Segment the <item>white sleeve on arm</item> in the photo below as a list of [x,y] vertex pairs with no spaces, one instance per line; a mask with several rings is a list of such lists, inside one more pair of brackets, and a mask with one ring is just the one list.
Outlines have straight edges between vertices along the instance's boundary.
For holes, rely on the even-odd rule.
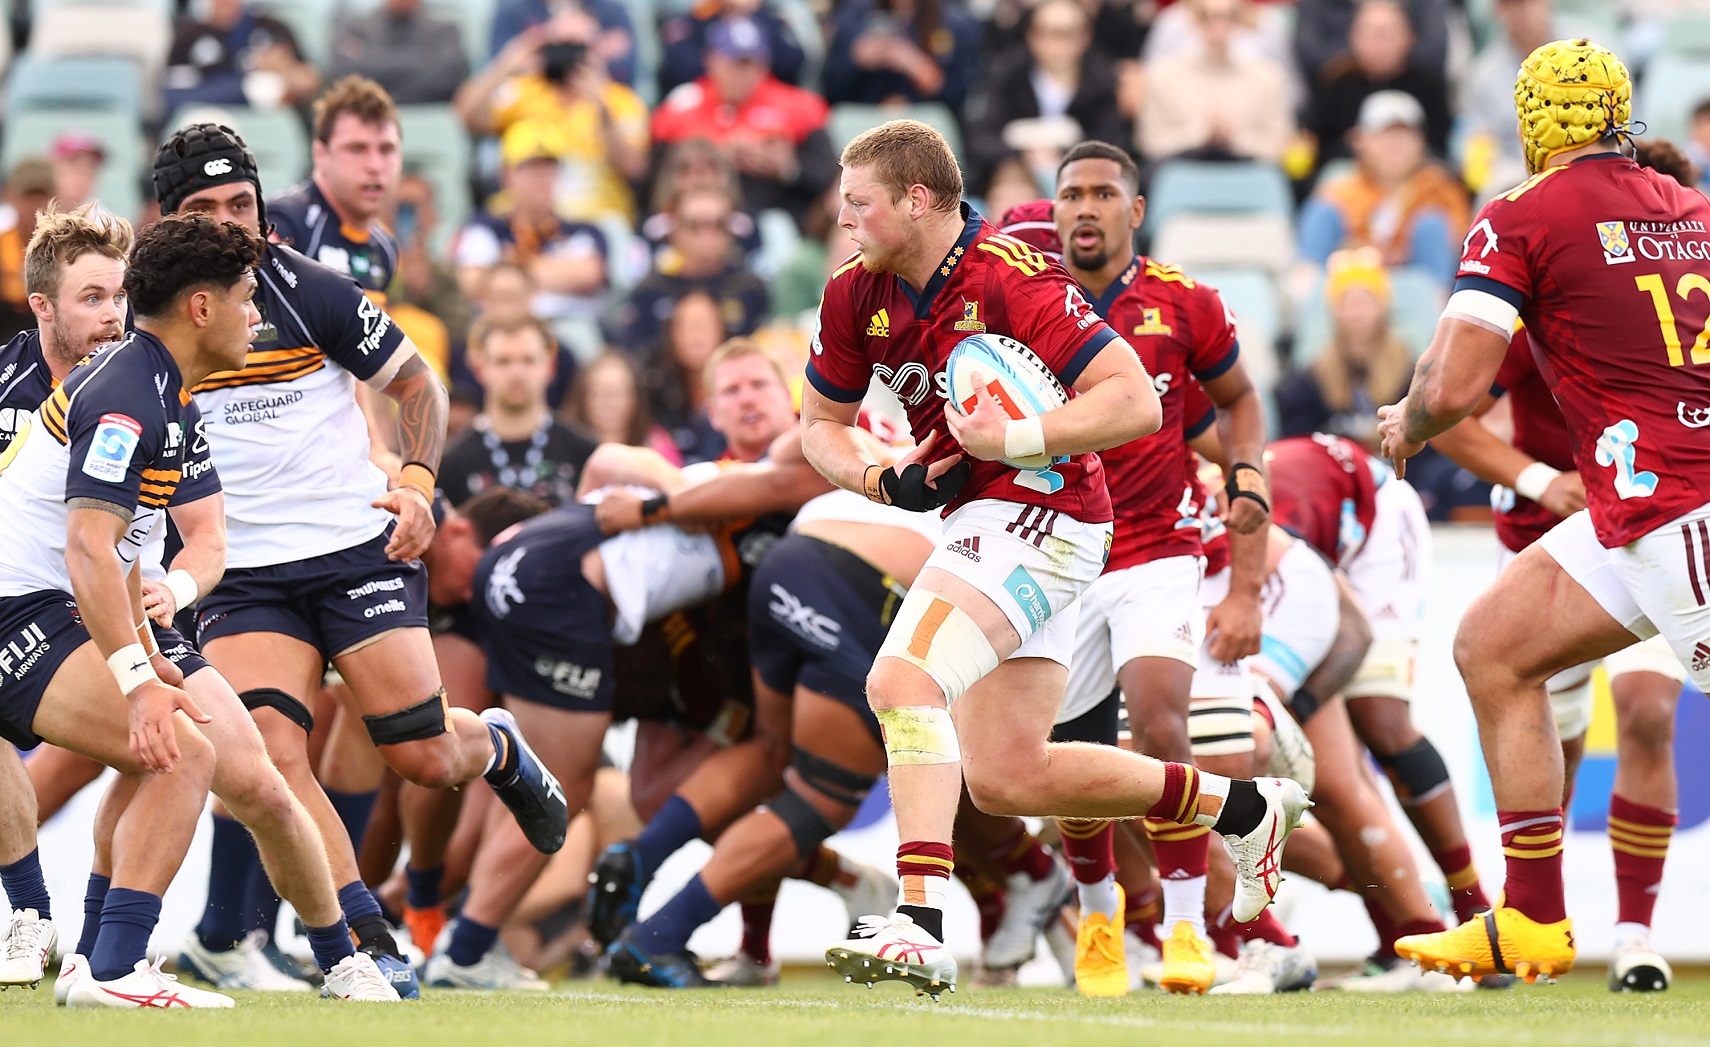
[[1461,320],[1489,330],[1505,338],[1512,336],[1519,312],[1516,306],[1489,292],[1470,288],[1464,288],[1454,292],[1450,297],[1442,313],[1443,318]]

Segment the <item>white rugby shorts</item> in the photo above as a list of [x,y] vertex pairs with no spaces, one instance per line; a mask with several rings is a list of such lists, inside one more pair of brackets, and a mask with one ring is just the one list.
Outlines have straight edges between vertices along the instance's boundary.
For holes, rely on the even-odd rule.
[[1196,667],[1204,637],[1205,612],[1199,596],[1205,561],[1197,555],[1178,555],[1138,564],[1100,575],[1079,600],[1077,632],[1066,693],[1056,723],[1069,722],[1096,707],[1117,686],[1117,672],[1131,660],[1146,657],[1171,658]]

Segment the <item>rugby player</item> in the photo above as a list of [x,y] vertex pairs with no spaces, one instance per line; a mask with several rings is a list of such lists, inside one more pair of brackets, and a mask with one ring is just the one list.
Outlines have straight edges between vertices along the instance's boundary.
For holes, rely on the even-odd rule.
[[1666,176],[1640,167],[1620,150],[1631,118],[1631,77],[1613,52],[1584,39],[1551,42],[1533,51],[1520,68],[1514,95],[1531,179],[1486,205],[1466,238],[1457,285],[1404,401],[1380,409],[1383,453],[1401,463],[1480,404],[1501,367],[1518,319],[1523,319],[1547,385],[1562,409],[1589,504],[1518,555],[1461,621],[1454,651],[1472,701],[1498,808],[1507,869],[1501,905],[1453,931],[1402,938],[1396,951],[1423,966],[1456,975],[1515,974],[1529,981],[1570,970],[1576,955],[1561,880],[1563,763],[1545,682],[1561,671],[1661,633],[1701,690],[1710,684],[1710,614],[1705,571],[1710,557],[1710,449],[1687,413],[1710,401],[1710,356],[1692,340],[1710,319],[1710,297],[1690,293],[1706,279],[1708,201]]
[[[1252,731],[1220,732],[1212,754],[1198,750],[1190,736],[1190,693],[1202,711],[1244,705],[1229,715],[1251,723],[1251,688],[1243,675],[1221,693],[1192,690],[1206,624],[1199,591],[1204,567],[1199,526],[1180,509],[1196,482],[1184,432],[1187,375],[1192,374],[1216,406],[1216,423],[1231,461],[1228,528],[1240,537],[1231,544],[1262,555],[1269,510],[1262,461],[1266,428],[1258,397],[1241,361],[1234,319],[1216,292],[1175,268],[1135,254],[1132,239],[1144,216],[1138,169],[1125,151],[1103,142],[1086,142],[1069,149],[1058,169],[1054,217],[1066,267],[1098,314],[1134,346],[1162,404],[1163,421],[1158,433],[1101,452],[1115,515],[1115,538],[1106,566],[1080,600],[1077,639],[1059,722],[1074,720],[1118,687],[1128,708],[1134,750],[1238,777],[1252,776]],[[1215,976],[1204,921],[1209,832],[1204,826],[1148,818],[1145,825],[1157,863],[1164,901],[1163,987],[1170,992],[1204,993]],[[1122,931],[1124,900],[1115,879],[1114,822],[1083,822],[1064,825],[1063,844],[1079,884],[1081,917],[1075,983],[1087,995],[1123,995],[1129,986]],[[1216,660],[1229,663],[1257,651],[1259,608],[1256,583],[1223,606],[1227,614],[1242,610],[1251,646],[1244,649],[1226,627],[1209,641]],[[1116,738],[1068,738],[1059,727],[1055,740],[1115,743]]]
[[[1212,826],[1235,840],[1240,877],[1235,911],[1245,920],[1257,915],[1274,894],[1279,849],[1308,802],[1297,784],[1283,780],[1237,781],[1103,746],[1047,745],[1062,696],[1075,627],[1075,600],[1101,572],[1111,539],[1111,506],[1096,451],[1158,430],[1162,408],[1137,355],[1100,318],[1064,270],[960,204],[962,176],[943,136],[917,121],[891,121],[859,135],[843,152],[840,222],[861,249],[827,283],[803,394],[803,448],[810,462],[836,485],[914,512],[951,507],[943,539],[899,609],[868,679],[868,698],[883,729],[899,832],[899,906],[895,916],[865,916],[855,936],[827,951],[827,961],[849,980],[903,979],[933,997],[954,985],[957,964],[943,944],[943,891],[954,865],[950,839],[963,776],[976,804],[990,813],[1114,818],[1146,815]],[[983,390],[970,414],[946,413],[938,390],[948,352],[966,335],[983,331],[1017,338],[1078,393],[1061,410],[1015,424]],[[904,460],[881,466],[855,435],[858,409],[874,373],[897,392],[921,441]],[[1066,458],[1043,472],[1019,472],[996,460],[1042,453]],[[963,554],[978,539],[979,563]]]
[[[432,787],[452,787],[483,776],[518,819],[533,846],[547,853],[561,846],[568,819],[558,785],[534,758],[515,723],[500,709],[478,715],[446,706],[426,626],[425,578],[417,558],[431,543],[433,476],[445,437],[446,393],[412,344],[354,282],[285,246],[269,243],[258,273],[258,295],[266,321],[242,367],[211,375],[192,390],[207,422],[208,439],[228,500],[228,570],[218,586],[197,598],[198,639],[207,657],[236,688],[267,739],[270,753],[326,837],[346,915],[364,950],[395,959],[398,953],[375,899],[360,879],[347,831],[308,765],[306,742],[324,664],[330,660],[350,688],[373,743],[401,778]],[[163,214],[196,210],[260,233],[267,223],[253,155],[235,131],[205,122],[179,130],[158,150],[152,175]],[[399,487],[387,492],[384,475],[368,461],[367,426],[352,392],[360,381],[397,401],[404,464]],[[200,961],[221,942],[188,941],[185,952]],[[391,964],[402,984],[414,979],[402,962]]]
[[[1609,972],[1610,990],[1659,991],[1669,987],[1673,970],[1649,945],[1649,930],[1671,835],[1678,820],[1678,795],[1673,756],[1675,709],[1687,673],[1658,635],[1603,659],[1617,720],[1617,762],[1608,827],[1618,893],[1615,945]],[[1493,492],[1500,562],[1505,565],[1562,519],[1586,507],[1585,483],[1574,465],[1568,427],[1537,366],[1524,328],[1513,337],[1490,394],[1468,417],[1432,441],[1443,453],[1499,489]],[[1593,665],[1588,663],[1552,676],[1547,685],[1564,756],[1564,809],[1570,801],[1591,718]],[[1668,141],[1635,142],[1637,161],[1690,187],[1698,184],[1697,172],[1683,154]],[[1513,427],[1512,447],[1486,428],[1480,419],[1503,395],[1508,399]]]

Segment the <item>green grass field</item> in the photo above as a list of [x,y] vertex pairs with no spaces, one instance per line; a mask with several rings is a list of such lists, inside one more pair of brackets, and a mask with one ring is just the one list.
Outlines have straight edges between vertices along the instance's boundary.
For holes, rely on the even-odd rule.
[[122,1045],[126,1047],[322,1047],[357,1044],[379,1047],[622,1045],[691,1045],[695,1047],[878,1047],[889,1044],[975,1044],[983,1047],[1048,1044],[1250,1044],[1254,1047],[1347,1044],[1450,1046],[1473,1044],[1650,1047],[1710,1043],[1710,979],[1684,979],[1664,997],[1609,994],[1596,972],[1584,972],[1553,986],[1521,987],[1509,992],[1367,997],[1326,992],[1273,998],[1179,998],[1147,993],[1120,1000],[1089,1001],[1067,992],[1037,989],[961,992],[935,1005],[893,982],[868,990],[813,977],[793,978],[776,990],[659,993],[609,984],[573,983],[550,995],[434,993],[418,1003],[387,1007],[333,1004],[310,997],[241,994],[237,1010],[165,1014],[55,1009],[48,988],[0,993],[0,1044],[12,1045]]

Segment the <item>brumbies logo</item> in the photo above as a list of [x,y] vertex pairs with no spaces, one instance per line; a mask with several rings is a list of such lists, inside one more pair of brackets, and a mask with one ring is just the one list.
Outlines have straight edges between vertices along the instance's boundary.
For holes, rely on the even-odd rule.
[[1632,251],[1625,223],[1620,221],[1597,222],[1596,228],[1600,244],[1602,248],[1606,264],[1611,265],[1635,261],[1635,256]]
[[964,310],[963,319],[953,324],[955,331],[982,333],[987,331],[987,327],[979,318],[979,303],[964,300]]

